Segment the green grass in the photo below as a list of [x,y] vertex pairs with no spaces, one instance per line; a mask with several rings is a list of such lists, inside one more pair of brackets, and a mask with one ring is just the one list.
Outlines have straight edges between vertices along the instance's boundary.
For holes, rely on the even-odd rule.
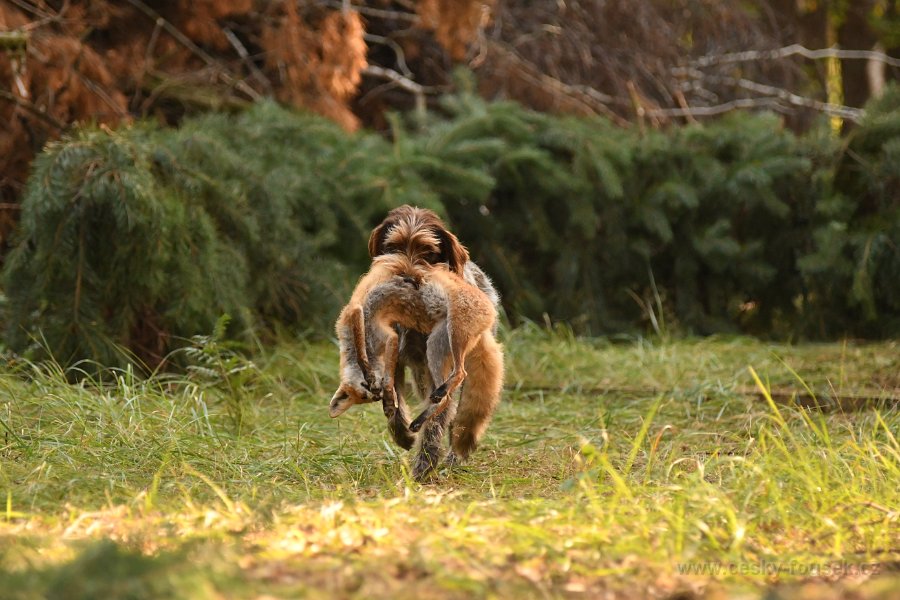
[[[358,407],[335,421],[327,417],[327,402],[336,384],[337,356],[332,344],[285,343],[248,361],[212,344],[199,354],[200,365],[185,375],[139,380],[127,372],[104,374],[104,380],[71,385],[56,368],[10,363],[0,376],[0,598],[358,598],[609,597],[823,597],[896,598],[900,592],[900,400],[899,344],[772,345],[746,339],[608,342],[527,327],[504,334],[508,360],[507,393],[484,442],[468,464],[422,486],[410,480],[406,453],[391,444],[376,406]],[[790,400],[792,392],[838,402],[824,410],[806,409]],[[841,398],[863,398],[862,411],[843,411]]]

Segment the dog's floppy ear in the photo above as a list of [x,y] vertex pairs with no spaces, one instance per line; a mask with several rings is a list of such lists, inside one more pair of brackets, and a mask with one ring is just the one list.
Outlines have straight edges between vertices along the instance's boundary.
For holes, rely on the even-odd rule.
[[387,235],[391,228],[395,224],[394,220],[390,220],[386,219],[373,230],[369,238],[368,247],[370,258],[373,258],[384,254],[384,243]]
[[456,236],[443,228],[437,228],[436,233],[440,241],[441,249],[441,262],[447,262],[451,271],[461,275],[465,265],[469,258],[469,254],[466,248],[461,244]]

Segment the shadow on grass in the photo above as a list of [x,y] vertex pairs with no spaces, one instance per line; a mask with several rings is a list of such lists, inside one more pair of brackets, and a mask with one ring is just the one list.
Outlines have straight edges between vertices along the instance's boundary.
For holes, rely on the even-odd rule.
[[[80,545],[77,556],[69,562],[44,568],[28,568],[21,570],[0,570],[0,589],[3,597],[18,600],[45,598],[49,600],[84,600],[101,598],[131,600],[185,598],[221,598],[212,579],[219,577],[224,585],[226,577],[197,567],[190,559],[187,549],[147,556],[107,540]],[[6,550],[1,556],[15,550]]]

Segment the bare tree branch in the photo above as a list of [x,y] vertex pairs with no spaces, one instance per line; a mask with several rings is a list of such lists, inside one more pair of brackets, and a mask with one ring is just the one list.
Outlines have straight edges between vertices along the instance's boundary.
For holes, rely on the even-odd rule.
[[127,2],[161,25],[163,29],[184,46],[204,61],[208,65],[217,69],[217,74],[227,83],[234,86],[255,101],[261,100],[262,96],[243,81],[235,78],[229,74],[226,68],[218,61],[188,38],[188,37],[141,0],[127,0]]
[[603,115],[621,126],[628,127],[628,121],[613,112],[607,105],[612,104],[628,104],[628,102],[603,93],[593,88],[581,85],[571,85],[542,72],[534,65],[522,57],[512,49],[503,44],[496,42],[490,42],[490,51],[495,52],[506,58],[511,60],[518,65],[520,74],[532,84],[548,88],[580,104],[593,113]]
[[412,93],[415,99],[415,109],[420,114],[424,114],[426,109],[425,94],[432,90],[393,70],[384,68],[376,65],[369,65],[361,72],[365,75],[371,76],[387,80],[398,87]]
[[63,123],[47,113],[31,102],[15,95],[3,89],[0,89],[0,98],[18,106],[52,126],[61,131],[63,131],[68,127]]
[[785,108],[778,98],[767,97],[765,98],[757,98],[739,99],[712,106],[687,106],[680,108],[650,109],[646,111],[648,115],[665,118],[674,117],[685,117],[689,119],[696,117],[713,116],[740,109],[757,108],[769,108],[777,110]]
[[887,55],[883,52],[862,50],[843,50],[836,47],[814,50],[809,49],[799,44],[795,44],[772,50],[757,50],[706,56],[698,58],[690,63],[691,67],[700,68],[721,64],[762,60],[782,59],[789,56],[798,55],[814,60],[827,58],[871,60],[879,61],[891,66],[900,67],[900,60]]
[[324,0],[320,3],[329,7],[344,10],[348,7],[357,12],[363,15],[386,19],[392,19],[403,20],[412,23],[417,22],[420,18],[414,13],[410,13],[399,11],[371,8],[363,5],[348,3],[338,0]]
[[238,54],[249,70],[264,87],[269,95],[274,95],[273,89],[270,81],[254,63],[250,56],[248,50],[230,28],[223,28],[224,33],[229,42]]
[[398,43],[387,37],[373,34],[365,33],[364,36],[365,41],[381,44],[391,48],[395,54],[397,60],[397,64],[405,77],[412,78],[413,74],[409,68],[405,58],[405,53]]
[[783,102],[789,105],[810,108],[857,123],[861,120],[866,112],[862,109],[830,103],[802,96],[781,88],[742,78],[705,73],[697,68],[683,67],[672,70],[673,74],[690,77],[693,81],[686,84],[687,89],[696,92],[703,90],[702,82],[707,82],[736,87],[760,95],[760,98],[738,99],[713,106],[663,109],[658,109],[652,113],[662,116],[704,116],[724,113],[738,108],[769,107],[778,109],[777,101]]
[[743,78],[707,76],[709,80],[737,86],[743,89],[763,95],[774,97],[793,105],[816,109],[829,115],[836,116],[858,123],[866,112],[861,109],[825,102],[801,96],[784,89],[756,82]]

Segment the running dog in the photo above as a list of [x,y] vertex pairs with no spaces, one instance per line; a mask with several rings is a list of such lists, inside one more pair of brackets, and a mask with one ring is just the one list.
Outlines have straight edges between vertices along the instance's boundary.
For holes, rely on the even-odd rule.
[[[404,205],[390,211],[382,223],[373,229],[368,244],[370,256],[374,258],[386,254],[406,255],[420,264],[443,264],[486,294],[498,312],[500,298],[490,279],[469,257],[468,251],[448,229],[441,219],[431,210]],[[463,460],[473,451],[488,425],[500,398],[503,378],[503,357],[502,348],[493,337],[484,336],[467,357],[465,368],[468,374],[461,395],[458,412],[450,425],[452,450],[447,461],[452,464]],[[422,399],[427,398],[441,379],[433,377],[426,350],[426,336],[416,331],[400,328],[400,356],[395,377],[395,395],[401,414],[407,410],[402,392],[405,376],[405,365],[411,368],[414,386]],[[442,416],[426,424],[417,463],[424,459],[434,461],[440,454],[440,443],[445,425],[450,422],[449,413],[444,412]],[[449,346],[444,342],[444,356],[448,356]],[[432,338],[431,342],[434,346],[439,340]]]
[[[427,423],[441,416],[452,404],[452,396],[466,377],[465,363],[467,355],[480,343],[483,335],[493,340],[492,330],[496,319],[493,305],[486,295],[441,264],[414,267],[405,255],[384,255],[376,258],[373,269],[362,279],[358,287],[367,291],[362,321],[357,317],[349,319],[342,332],[341,346],[347,349],[345,363],[351,363],[354,357],[367,357],[357,362],[362,376],[359,380],[359,386],[345,380],[331,401],[331,416],[338,416],[354,404],[368,402],[381,397],[385,414],[391,422],[400,408],[395,399],[393,380],[399,357],[400,337],[395,326],[428,334],[426,356],[433,380],[443,382],[429,395],[430,404],[409,426],[410,431],[417,432]],[[427,456],[414,464],[414,476],[420,480],[433,469],[439,456]],[[384,274],[393,272],[395,276],[383,281]],[[365,326],[364,334],[357,329],[361,321]],[[350,314],[359,315],[355,308]]]
[[[400,446],[409,449],[415,439],[409,430],[406,404],[402,394],[406,364],[412,368],[415,386],[424,399],[440,389],[434,383],[449,380],[451,374],[467,378],[454,419],[452,401],[430,405],[413,426],[422,427],[421,442],[412,470],[419,479],[435,468],[441,456],[441,444],[446,426],[450,423],[451,452],[446,462],[455,464],[467,458],[484,432],[500,399],[503,377],[503,356],[501,347],[494,338],[499,297],[490,280],[469,258],[467,250],[432,211],[403,205],[390,212],[370,236],[369,251],[373,258],[373,268],[361,280],[338,320],[336,330],[340,341],[342,384],[330,403],[332,416],[337,416],[354,404],[382,400],[392,436]],[[399,358],[388,362],[394,365],[393,372],[382,375],[389,385],[376,386],[369,361],[375,355],[363,332],[371,323],[366,317],[365,299],[377,285],[386,284],[377,297],[406,296],[423,281],[422,268],[440,265],[448,276],[455,274],[454,284],[467,283],[480,289],[490,302],[478,309],[491,317],[491,335],[481,335],[467,353],[454,364],[449,326],[439,326],[426,331],[413,327],[398,326],[395,341],[399,346]],[[393,273],[384,256],[406,256],[408,264],[393,263]],[[395,321],[401,326],[406,316]],[[462,368],[453,373],[454,365]]]

